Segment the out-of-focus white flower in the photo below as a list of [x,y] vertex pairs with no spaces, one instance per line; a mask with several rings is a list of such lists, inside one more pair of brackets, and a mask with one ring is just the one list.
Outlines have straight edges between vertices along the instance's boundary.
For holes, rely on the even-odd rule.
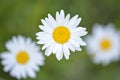
[[111,61],[115,61],[119,59],[120,55],[120,37],[119,32],[114,29],[114,25],[110,23],[111,24],[109,24],[106,26],[101,25],[97,24],[96,23],[93,27],[93,34],[87,38],[87,45],[88,53],[92,55],[93,57],[93,61],[98,64],[101,63],[104,65],[106,65],[110,63]]
[[38,44],[43,44],[42,50],[46,49],[45,51],[45,55],[49,56],[50,55],[52,54],[50,53],[56,54],[56,58],[59,60],[61,60],[63,58],[63,54],[67,60],[69,59],[70,51],[70,50],[74,52],[76,50],[81,51],[80,45],[84,46],[87,44],[82,40],[81,36],[83,36],[87,34],[86,29],[87,28],[79,27],[78,26],[81,20],[82,19],[77,17],[79,16],[77,15],[70,19],[70,14],[67,14],[65,17],[65,14],[63,10],[61,10],[59,14],[59,12],[56,12],[56,19],[55,19],[49,14],[48,13],[48,18],[46,18],[41,20],[43,24],[44,25],[39,25],[39,27],[42,31],[37,33],[37,35],[36,33],[37,37],[38,41],[39,39]]
[[26,78],[28,76],[32,78],[35,78],[36,76],[35,71],[39,71],[40,70],[39,67],[40,66],[44,65],[44,57],[40,51],[39,52],[39,47],[33,42],[32,42],[31,38],[25,38],[21,36],[17,36],[19,37],[13,37],[11,41],[10,39],[6,44],[6,48],[9,50],[7,52],[3,52],[1,55],[2,60],[2,64],[5,72],[10,72],[10,75],[17,78],[17,79]]

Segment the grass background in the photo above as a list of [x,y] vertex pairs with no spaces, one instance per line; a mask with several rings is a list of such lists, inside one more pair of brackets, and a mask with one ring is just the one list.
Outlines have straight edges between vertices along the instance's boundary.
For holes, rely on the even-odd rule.
[[[0,52],[6,51],[6,49],[4,45],[6,41],[7,41],[12,38],[12,36],[22,35],[26,37],[32,37],[33,41],[37,41],[36,38],[35,33],[39,31],[38,25],[41,24],[41,19],[46,18],[48,13],[52,14],[55,18],[55,15],[56,11],[60,11],[62,8],[65,12],[66,13],[70,13],[72,17],[73,16],[77,14],[81,17],[82,17],[82,20],[80,26],[82,26],[86,27],[90,35],[91,31],[91,28],[94,23],[107,24],[110,22],[114,23],[116,25],[116,29],[120,30],[120,0],[0,0]],[[35,79],[28,78],[25,80],[120,80],[120,61],[116,62],[112,62],[111,64],[107,66],[97,65],[92,62],[90,57],[86,54],[86,50],[85,47],[82,47],[83,50],[80,52],[74,52],[76,53],[71,52],[70,59],[71,60],[66,60],[64,59],[60,61],[56,61],[55,55],[52,55],[48,57],[44,56],[46,57],[45,64],[43,67],[40,67],[40,72],[37,72],[37,75]],[[7,73],[3,72],[3,67],[0,63],[0,80],[17,80],[14,78],[9,76],[9,73]]]

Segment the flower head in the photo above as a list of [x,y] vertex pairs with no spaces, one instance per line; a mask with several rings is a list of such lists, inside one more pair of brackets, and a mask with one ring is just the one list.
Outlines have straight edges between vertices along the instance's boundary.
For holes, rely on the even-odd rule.
[[69,60],[70,50],[74,52],[76,50],[81,51],[80,45],[85,46],[86,44],[82,39],[81,37],[87,34],[86,29],[87,28],[79,27],[78,26],[81,20],[81,18],[78,18],[78,15],[75,16],[70,19],[70,14],[67,14],[65,17],[65,14],[63,10],[61,10],[59,14],[59,12],[56,12],[56,19],[55,19],[49,14],[48,13],[48,18],[43,19],[41,20],[43,24],[44,25],[39,25],[39,27],[42,31],[37,33],[37,35],[36,33],[37,37],[38,41],[39,39],[38,44],[43,44],[42,50],[46,49],[45,51],[45,55],[49,56],[50,55],[52,54],[50,53],[56,54],[56,58],[59,60],[61,60],[63,58],[63,54],[67,60],[68,58]]
[[120,42],[120,37],[119,32],[118,32],[114,29],[114,25],[113,24],[109,24],[106,26],[101,25],[97,24],[95,26],[94,24],[93,31],[93,35],[92,35],[87,38],[87,43],[88,45],[87,50],[88,48],[88,53],[93,55],[93,61],[96,63],[101,63],[105,65],[109,64],[111,61],[115,61],[119,59],[120,53],[120,44],[119,46]]
[[9,50],[7,52],[3,52],[1,55],[2,60],[2,64],[4,68],[5,73],[6,72],[10,72],[10,75],[17,78],[17,79],[26,78],[28,76],[34,78],[36,76],[35,71],[39,71],[39,66],[42,66],[44,63],[44,57],[40,51],[39,52],[39,47],[33,42],[32,42],[31,38],[25,38],[21,36],[17,36],[19,37],[13,37],[11,41],[10,39],[6,44],[6,48]]

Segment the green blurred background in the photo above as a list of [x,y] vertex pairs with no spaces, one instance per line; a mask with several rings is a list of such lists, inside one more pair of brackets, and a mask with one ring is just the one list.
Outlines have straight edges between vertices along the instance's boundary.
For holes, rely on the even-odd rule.
[[[48,13],[52,14],[55,18],[55,15],[56,11],[60,11],[62,8],[65,12],[66,13],[70,13],[72,17],[76,14],[83,18],[82,19],[80,26],[82,26],[86,27],[90,35],[91,31],[91,28],[94,23],[107,24],[110,22],[114,23],[116,25],[116,29],[120,29],[120,0],[0,0],[0,52],[6,51],[6,49],[4,45],[6,41],[7,41],[12,38],[12,36],[22,35],[28,37],[32,37],[33,41],[37,41],[36,38],[35,33],[39,31],[38,25],[41,24],[41,19],[46,18]],[[74,52],[76,53],[71,52],[70,59],[71,60],[66,60],[64,59],[60,61],[57,61],[54,54],[48,57],[44,56],[46,57],[45,64],[44,66],[40,67],[40,72],[37,72],[37,75],[35,79],[27,78],[27,80],[120,80],[120,61],[116,62],[112,62],[111,64],[107,66],[97,65],[93,63],[89,55],[86,54],[86,50],[85,47],[82,47],[83,50],[80,52]],[[0,80],[17,80],[14,78],[9,76],[9,73],[7,73],[3,72],[3,67],[0,63]]]

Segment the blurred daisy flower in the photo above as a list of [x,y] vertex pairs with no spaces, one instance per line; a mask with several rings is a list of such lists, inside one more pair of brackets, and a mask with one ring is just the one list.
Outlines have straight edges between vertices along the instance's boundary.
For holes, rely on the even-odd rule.
[[93,59],[94,62],[98,64],[100,63],[104,65],[106,65],[110,63],[111,61],[115,61],[119,59],[120,55],[120,37],[119,32],[118,32],[114,29],[114,25],[110,23],[111,24],[109,24],[106,26],[101,25],[97,24],[96,23],[93,27],[93,35],[89,36],[88,35],[87,41],[87,45],[88,53],[92,55]]
[[2,64],[5,72],[10,72],[10,75],[17,78],[18,79],[24,78],[24,79],[28,76],[32,78],[35,78],[36,76],[35,71],[39,71],[39,66],[45,65],[44,64],[44,57],[40,51],[39,52],[39,47],[33,42],[32,42],[31,38],[25,38],[21,36],[17,36],[19,37],[13,37],[11,41],[10,39],[6,44],[7,45],[5,45],[8,50],[7,52],[3,52],[1,55],[2,60]]
[[81,51],[80,45],[84,46],[87,44],[82,40],[81,36],[83,36],[87,34],[86,29],[87,28],[79,27],[78,26],[81,20],[81,18],[78,18],[78,15],[76,15],[70,19],[70,14],[67,14],[65,17],[65,14],[63,10],[61,10],[59,14],[59,12],[56,12],[56,19],[55,19],[49,14],[48,13],[48,18],[43,19],[41,20],[43,24],[44,25],[39,25],[39,27],[42,31],[37,33],[37,35],[36,33],[37,37],[38,41],[39,39],[38,44],[43,44],[42,50],[46,49],[45,51],[45,55],[49,56],[50,55],[52,54],[50,53],[56,54],[56,58],[59,60],[60,60],[63,58],[63,54],[64,56],[67,60],[69,59],[70,51],[70,50],[74,52],[75,52],[75,50]]

